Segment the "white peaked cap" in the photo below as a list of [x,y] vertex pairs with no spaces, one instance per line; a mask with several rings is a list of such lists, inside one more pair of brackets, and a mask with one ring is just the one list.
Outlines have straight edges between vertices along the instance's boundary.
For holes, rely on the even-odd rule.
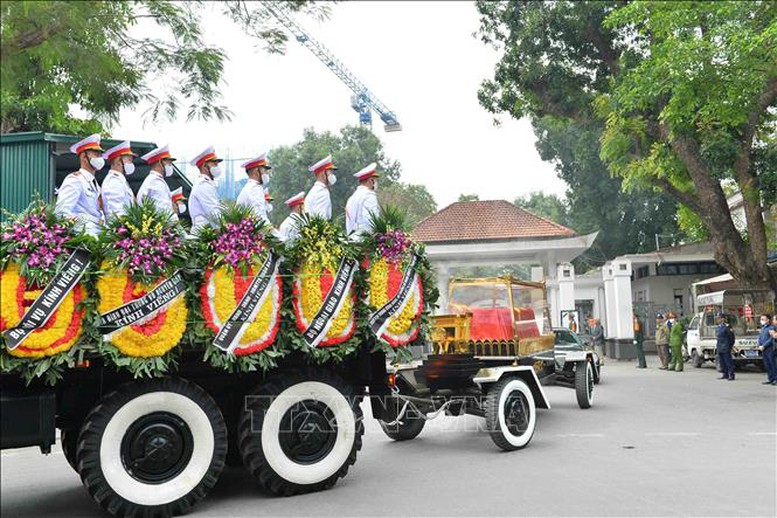
[[103,151],[100,144],[101,142],[101,138],[100,134],[93,134],[70,146],[70,151],[77,155],[83,151],[90,150]]
[[305,194],[304,190],[286,200],[284,203],[290,207],[292,207],[298,205],[303,202],[304,202]]
[[168,145],[164,145],[166,146],[159,147],[144,155],[140,157],[143,160],[149,164],[152,164],[159,161],[163,159],[168,159],[174,161],[177,160],[170,156]]
[[336,169],[334,165],[332,155],[330,154],[325,157],[309,167],[310,172],[316,173],[322,170],[331,168]]
[[202,164],[208,161],[215,161],[219,162],[223,160],[216,156],[215,151],[213,146],[209,146],[196,156],[196,157],[190,161],[190,164],[194,166],[199,168]]
[[266,152],[254,158],[250,159],[242,164],[241,167],[245,168],[246,170],[261,166],[263,166],[269,169],[271,168],[269,164],[267,153]]
[[110,161],[120,156],[138,156],[133,153],[131,149],[131,145],[129,141],[125,141],[105,151],[102,156],[108,161]]
[[365,180],[369,178],[374,176],[378,177],[380,176],[377,170],[377,163],[373,162],[353,175],[355,177],[360,181]]

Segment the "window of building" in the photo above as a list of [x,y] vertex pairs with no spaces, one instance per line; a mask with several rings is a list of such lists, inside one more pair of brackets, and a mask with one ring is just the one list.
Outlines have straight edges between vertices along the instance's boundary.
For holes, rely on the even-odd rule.
[[647,266],[642,266],[637,269],[636,275],[638,279],[648,277],[649,275],[649,266],[645,265]]

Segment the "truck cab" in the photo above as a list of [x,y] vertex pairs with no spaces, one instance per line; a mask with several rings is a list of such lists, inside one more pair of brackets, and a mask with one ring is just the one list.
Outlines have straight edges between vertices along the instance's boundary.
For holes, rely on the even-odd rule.
[[724,313],[727,322],[734,332],[735,340],[733,355],[735,363],[740,367],[749,363],[760,364],[763,359],[756,343],[759,331],[758,317],[762,313],[772,313],[774,306],[773,292],[765,290],[729,289],[700,295],[697,298],[697,306],[700,310],[689,323],[687,334],[687,347],[692,363],[695,367],[700,367],[707,361],[716,361],[717,325],[715,321],[715,315],[720,312]]

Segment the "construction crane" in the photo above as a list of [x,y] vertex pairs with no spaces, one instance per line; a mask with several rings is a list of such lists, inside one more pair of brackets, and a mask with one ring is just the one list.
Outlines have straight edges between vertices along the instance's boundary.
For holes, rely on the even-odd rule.
[[372,110],[376,111],[384,123],[384,128],[386,132],[400,131],[402,128],[395,114],[384,104],[351,72],[323,45],[309,35],[305,31],[291,16],[287,7],[275,2],[266,2],[265,6],[292,34],[301,44],[307,48],[339,78],[355,94],[351,96],[351,106],[359,115],[359,122],[372,127]]

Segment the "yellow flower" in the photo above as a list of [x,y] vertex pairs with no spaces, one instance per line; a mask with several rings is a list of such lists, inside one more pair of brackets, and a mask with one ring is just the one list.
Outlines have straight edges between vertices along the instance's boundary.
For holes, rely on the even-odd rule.
[[[178,344],[182,338],[186,327],[188,314],[184,294],[179,294],[169,305],[165,311],[164,322],[156,332],[148,334],[133,326],[127,326],[108,335],[107,339],[125,355],[133,357],[151,357],[160,356],[166,353]],[[126,270],[114,270],[105,273],[97,282],[97,287],[100,297],[98,307],[99,313],[105,313],[122,305],[129,301],[124,300],[125,289],[128,282],[132,282]],[[138,283],[132,286],[133,297],[137,297],[143,291],[151,291],[157,284],[143,285]],[[108,265],[103,264],[103,270]],[[154,317],[160,314],[156,312]]]
[[[66,295],[52,317],[56,319],[49,327],[45,325],[29,334],[19,347],[8,351],[12,356],[31,358],[41,358],[54,355],[68,350],[77,343],[83,333],[83,325],[76,315],[76,290],[85,294],[80,283]],[[19,324],[21,318],[19,311],[18,290],[25,281],[20,274],[18,263],[9,263],[4,271],[0,272],[0,321],[3,329],[11,328]],[[27,302],[33,301],[41,294],[42,290],[25,290],[23,294],[23,300]]]
[[[248,347],[268,339],[280,315],[280,290],[277,283],[273,283],[270,288],[271,292],[265,299],[258,311],[252,323],[248,325],[240,340],[235,354],[239,354],[239,347]],[[225,265],[215,270],[208,288],[209,302],[214,310],[214,325],[220,329],[232,313],[237,305],[234,288],[235,286],[233,274],[229,272]],[[260,267],[256,262],[254,272]]]

